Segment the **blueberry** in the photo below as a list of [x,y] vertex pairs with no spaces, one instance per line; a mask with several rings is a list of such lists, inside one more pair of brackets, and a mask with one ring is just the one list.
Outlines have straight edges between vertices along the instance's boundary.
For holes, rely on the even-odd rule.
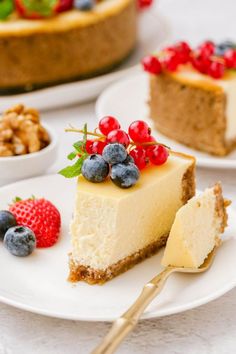
[[79,10],[83,11],[87,11],[92,9],[95,5],[95,0],[75,0],[74,3],[74,7]]
[[112,144],[109,144],[104,148],[102,156],[106,162],[112,165],[114,164],[121,163],[127,158],[127,152],[125,148],[122,144],[116,143]]
[[5,234],[9,228],[17,225],[17,224],[16,220],[14,216],[11,212],[4,210],[2,211],[0,211],[0,239],[3,239]]
[[101,155],[95,154],[97,155],[91,155],[87,158],[84,161],[82,167],[82,175],[89,181],[95,183],[97,183],[101,182],[105,180],[109,173],[109,164],[105,161]]
[[236,47],[236,43],[233,42],[229,40],[227,40],[222,42],[217,45],[216,44],[215,55],[219,56],[223,56],[225,52],[229,49],[234,48]]
[[129,188],[134,185],[135,185],[138,180],[140,176],[140,173],[138,169],[135,164],[131,163],[126,164],[122,163],[120,163],[112,166],[111,171],[111,179],[114,184],[121,188]]
[[36,246],[36,240],[34,232],[27,227],[21,226],[16,226],[9,228],[5,235],[4,240],[4,244],[10,253],[14,255],[19,257],[23,257],[27,256],[32,253]]
[[123,162],[123,164],[133,163],[134,164],[135,163],[133,157],[131,155],[127,155],[127,157]]

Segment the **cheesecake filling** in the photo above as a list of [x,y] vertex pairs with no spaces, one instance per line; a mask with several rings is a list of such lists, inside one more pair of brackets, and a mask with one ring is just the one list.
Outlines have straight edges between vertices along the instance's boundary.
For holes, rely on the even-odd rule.
[[225,140],[230,143],[236,139],[236,75],[232,73],[230,74],[224,79],[217,80],[193,70],[187,69],[183,69],[173,74],[177,79],[182,80],[186,80],[193,83],[199,82],[200,85],[206,83],[219,87],[223,90],[226,97],[226,110],[225,108],[226,123]]
[[191,267],[198,268],[204,261],[207,256],[219,242],[221,233],[223,232],[225,224],[225,210],[223,198],[221,192],[221,188],[218,184],[215,188],[208,189],[199,197],[195,197],[193,198],[177,212],[174,223],[171,229],[162,261],[162,265],[167,266]]
[[168,234],[172,225],[177,211],[183,204],[183,189],[182,185],[183,178],[186,172],[194,163],[191,159],[183,159],[183,157],[171,156],[166,164],[159,167],[148,167],[142,172],[141,177],[137,185],[127,190],[123,190],[116,187],[109,181],[97,185],[86,181],[82,178],[79,178],[77,189],[76,205],[71,226],[72,244],[72,254],[71,258],[74,264],[81,265],[99,270],[104,270],[127,257],[132,255],[151,244],[157,241]]

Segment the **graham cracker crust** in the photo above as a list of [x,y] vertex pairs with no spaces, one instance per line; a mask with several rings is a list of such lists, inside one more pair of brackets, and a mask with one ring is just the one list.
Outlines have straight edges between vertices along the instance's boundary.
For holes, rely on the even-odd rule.
[[168,235],[163,235],[160,239],[154,242],[146,247],[142,249],[130,256],[126,257],[115,264],[111,265],[111,266],[104,270],[98,270],[78,264],[75,264],[72,258],[70,258],[69,266],[70,268],[70,273],[68,279],[71,282],[84,281],[91,285],[96,284],[102,284],[110,280],[116,276],[126,271],[131,268],[138,263],[153,255],[157,253],[160,248],[165,245],[168,237]]

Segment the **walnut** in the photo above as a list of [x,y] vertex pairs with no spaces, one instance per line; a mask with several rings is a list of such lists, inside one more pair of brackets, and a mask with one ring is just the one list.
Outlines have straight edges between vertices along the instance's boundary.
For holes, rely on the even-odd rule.
[[25,108],[23,104],[18,104],[7,110],[4,113],[0,118],[0,156],[6,156],[21,155],[38,151],[47,146],[50,142],[49,136],[47,132],[40,122],[39,112],[32,108]]

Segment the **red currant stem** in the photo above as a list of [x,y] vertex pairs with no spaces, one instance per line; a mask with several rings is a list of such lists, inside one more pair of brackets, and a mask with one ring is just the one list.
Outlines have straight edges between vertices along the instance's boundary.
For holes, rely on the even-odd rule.
[[[170,147],[162,143],[154,142],[136,143],[131,141],[130,144],[132,146],[148,146],[157,145],[161,145],[170,150]],[[78,129],[71,126],[70,128],[66,128],[65,131],[66,132],[74,132],[84,134],[84,130],[82,129]],[[88,130],[87,135],[88,135],[97,137],[101,139],[106,139],[106,136],[102,134],[97,133],[95,129],[95,132],[89,132]]]
[[[65,132],[74,132],[83,134],[85,133],[84,130],[76,129],[78,128],[70,127],[72,128],[67,128],[66,127]],[[89,132],[88,130],[87,135],[94,136],[96,137],[105,139],[106,137],[104,135],[93,132]]]

